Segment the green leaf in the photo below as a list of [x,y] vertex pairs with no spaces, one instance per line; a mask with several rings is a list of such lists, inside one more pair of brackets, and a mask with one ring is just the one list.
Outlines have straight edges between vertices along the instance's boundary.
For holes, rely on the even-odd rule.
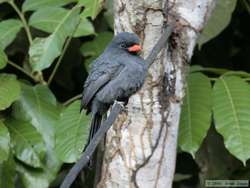
[[16,187],[14,185],[15,174],[16,176],[15,169],[15,163],[13,157],[10,155],[7,161],[6,161],[1,164],[0,165],[0,187],[3,188],[12,188]]
[[10,1],[12,0],[0,0],[0,4],[6,2]]
[[246,72],[242,71],[233,71],[229,69],[225,69],[209,67],[203,67],[199,65],[192,65],[190,69],[190,73],[201,72],[211,73],[214,74],[226,76],[233,76],[231,75],[238,76],[244,78],[250,78],[250,74]]
[[43,169],[36,169],[28,167],[18,162],[17,165],[17,169],[16,169],[19,174],[25,188],[35,188],[33,187],[40,188],[48,188],[50,183],[55,179],[62,164],[63,163],[56,158],[56,154],[54,152],[51,148],[47,147],[46,160],[45,158]]
[[248,1],[240,1],[249,14],[250,14],[250,2]]
[[95,34],[94,28],[92,23],[87,19],[86,18],[82,18],[78,27],[76,31],[73,36],[76,37],[80,37],[89,35],[94,34]]
[[182,150],[186,151],[190,153],[194,156],[195,153],[199,148],[204,138],[205,137],[210,126],[212,106],[212,91],[210,82],[208,78],[204,75],[200,73],[194,73],[189,75],[188,80],[188,85],[186,90],[186,94],[182,108],[181,116],[180,120],[179,139],[179,144]]
[[[42,172],[38,172],[33,170],[29,168],[17,168],[22,174],[21,178],[25,185],[25,187],[40,187],[47,185],[49,182],[53,181],[62,163],[58,160],[54,151],[52,148],[54,147],[54,141],[55,127],[57,122],[59,118],[60,109],[57,105],[56,99],[52,93],[47,86],[41,85],[37,85],[33,87],[22,83],[22,94],[20,98],[13,106],[13,114],[15,118],[21,120],[30,122],[37,130],[42,136],[47,148],[46,157],[44,161],[44,167]],[[34,186],[36,178],[40,185]]]
[[25,0],[25,1],[22,6],[23,13],[24,12],[34,10],[35,10],[47,7],[57,7],[61,6],[74,2],[78,1],[76,0],[38,0],[40,1],[36,0]]
[[27,168],[19,163],[17,163],[17,167],[16,169],[20,176],[23,184],[25,188],[48,188],[50,183],[50,182],[44,171],[40,170],[36,170],[29,168]]
[[103,6],[104,0],[79,0],[79,4],[84,6],[85,8],[83,12],[81,13],[81,17],[83,18],[88,17],[92,17],[90,18],[95,19],[96,17],[100,12]]
[[38,169],[30,168],[26,166],[21,164],[22,163],[17,163],[17,169],[16,169],[20,176],[25,188],[48,188],[50,184],[56,177],[59,170],[61,166],[61,162],[54,158],[55,155],[56,154],[50,151],[48,152],[47,153],[47,157],[45,163],[45,165],[43,169]]
[[0,69],[2,69],[6,66],[8,59],[4,51],[0,48]]
[[8,130],[5,126],[3,122],[0,119],[0,164],[4,161],[8,159],[9,153],[10,140],[10,136]]
[[19,83],[14,75],[4,74],[0,74],[0,110],[3,110],[7,108],[16,100],[17,100],[20,95],[20,87]]
[[9,19],[0,22],[0,48],[4,49],[15,39],[17,34],[21,29],[23,27],[22,22],[16,19]]
[[17,165],[17,169],[16,169],[20,176],[25,188],[35,188],[33,187],[40,188],[48,188],[50,183],[55,179],[62,164],[55,156],[56,156],[53,150],[50,149],[52,148],[47,148],[46,158],[45,160],[43,169],[36,169],[28,167],[18,162]]
[[60,54],[67,36],[71,35],[77,24],[78,20],[77,17],[78,19],[79,8],[74,8],[67,12],[68,13],[63,16],[60,22],[54,30],[54,31],[49,37],[45,38],[36,38],[32,44],[30,49],[29,52],[31,65],[34,71],[40,71],[44,69],[49,67],[53,62]]
[[250,158],[250,142],[249,138],[250,132],[250,107],[250,90],[249,85],[240,78],[235,76],[228,77],[222,77],[215,83],[213,91],[213,110],[215,122],[215,126],[217,130],[224,138],[224,142],[226,147],[230,152],[244,163]]
[[[49,33],[50,33],[54,32],[60,23],[61,23],[64,16],[70,12],[70,10],[58,7],[47,7],[49,8],[44,8],[37,11],[30,17],[29,24],[33,27]],[[89,35],[94,33],[94,29],[93,26],[90,21],[89,21],[85,18],[83,19],[82,19],[80,24],[76,31],[74,36],[76,37]],[[73,18],[79,20],[80,18],[79,16],[75,16],[77,17]],[[70,36],[73,33],[69,33]]]
[[230,71],[231,70],[218,68],[210,67],[203,67],[199,65],[193,65],[192,67],[191,65],[190,71],[191,73],[198,72],[206,72],[215,74],[220,75],[224,74]]
[[98,33],[98,34],[94,39],[93,41],[85,42],[81,47],[81,51],[84,56],[91,56],[98,57],[103,51],[106,47],[108,43],[112,40],[113,37],[113,33],[109,32],[101,32],[103,33]]
[[12,141],[13,147],[14,145],[14,153],[17,158],[24,163],[33,167],[42,167],[42,162],[40,162],[44,159],[46,150],[45,145],[41,136],[36,130],[30,123],[18,120],[10,119],[6,121],[5,122],[9,129]]
[[59,111],[56,104],[56,100],[53,94],[47,86],[41,85],[37,85],[33,87],[22,83],[22,93],[18,101],[15,102],[13,106],[13,112],[16,119],[20,119],[25,121],[29,121],[38,131],[43,137],[47,145],[53,147],[54,143],[54,134],[55,124],[59,118]]
[[192,178],[192,174],[187,174],[175,173],[174,176],[174,180],[172,181],[177,182],[179,182],[184,180],[188,180],[188,179]]
[[113,34],[110,32],[101,32],[103,33],[98,33],[98,34],[94,39],[93,41],[86,42],[81,46],[80,50],[83,55],[88,58],[86,63],[85,64],[86,68],[89,69],[89,67],[90,63],[94,61],[103,51],[106,47],[108,43],[112,40]]
[[32,14],[29,20],[29,25],[30,25],[35,28],[50,33],[54,32],[57,27],[64,18],[65,15],[69,13],[70,10],[67,10],[63,8],[59,7],[46,7],[48,8],[44,8],[40,9]]
[[105,3],[105,9],[106,11],[104,12],[104,16],[107,22],[109,27],[113,29],[114,29],[114,16],[113,3],[114,5],[113,0],[106,0]]
[[89,126],[89,122],[90,120],[88,116],[86,116],[84,112],[80,113],[80,101],[77,101],[73,103],[62,112],[57,126],[56,133],[56,146],[55,148],[57,156],[64,162],[71,163],[77,161],[81,155],[85,145],[88,138]]
[[198,40],[198,44],[200,48],[204,43],[205,43],[215,37],[223,31],[227,26],[230,22],[232,14],[236,6],[237,2],[237,0],[232,0],[222,1],[220,0],[215,2],[217,2],[215,9],[213,11],[211,16],[208,21]]

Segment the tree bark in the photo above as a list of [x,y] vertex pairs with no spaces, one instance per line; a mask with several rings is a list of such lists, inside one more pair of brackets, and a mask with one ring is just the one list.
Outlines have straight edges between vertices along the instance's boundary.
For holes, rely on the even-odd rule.
[[188,67],[188,63],[191,57],[198,35],[203,28],[215,4],[215,0],[114,0],[115,16],[115,32],[125,31],[134,32],[142,39],[143,52],[141,54],[145,59],[161,34],[163,26],[166,22],[176,21],[176,26],[175,31],[172,35],[168,46],[162,50],[153,64],[150,68],[146,82],[141,90],[130,98],[127,108],[119,117],[107,135],[101,180],[97,187],[102,188],[110,188],[117,187],[132,188],[136,187],[151,188],[151,187],[164,188],[172,187],[172,183],[175,169],[176,152],[179,120],[181,109],[181,103],[184,95],[186,78]]

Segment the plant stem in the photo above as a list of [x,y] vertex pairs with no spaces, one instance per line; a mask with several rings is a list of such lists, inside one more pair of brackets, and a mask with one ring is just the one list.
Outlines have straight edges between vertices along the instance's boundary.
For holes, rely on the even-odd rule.
[[229,76],[227,75],[232,75],[241,77],[246,78],[250,78],[250,74],[246,72],[242,71],[229,71],[225,73],[224,76],[226,75]]
[[71,98],[65,102],[64,101],[63,106],[66,106],[70,104],[74,101],[81,98],[82,96],[82,94],[79,94]]
[[240,2],[244,2],[242,3],[244,4],[246,9],[248,12],[249,14],[250,12],[250,7],[249,2],[246,1],[246,0],[244,0]]
[[63,48],[63,50],[57,62],[56,63],[56,64],[48,80],[48,85],[50,85],[58,69],[59,65],[60,65],[66,51],[71,41],[72,37],[68,37],[65,44]]
[[249,80],[250,82],[250,78],[243,78],[243,80],[248,82]]
[[24,69],[18,65],[13,62],[12,62],[8,60],[8,64],[12,66],[17,69],[23,73],[27,76],[31,78],[31,79],[35,81],[34,77],[28,72]]
[[28,40],[31,46],[33,40],[32,37],[31,32],[29,28],[28,24],[24,16],[24,15],[19,9],[14,2],[15,1],[9,1],[9,3],[13,8],[16,12],[20,18],[22,22],[26,33],[28,38]]
[[[25,18],[23,13],[22,13],[14,2],[13,0],[12,1],[8,1],[8,2],[16,12],[21,20],[23,24],[28,40],[30,45],[31,45],[33,41],[31,32],[28,24]],[[32,79],[36,81],[38,81],[43,84],[47,84],[46,83],[44,80],[42,71],[40,71],[38,72],[39,76],[39,80],[35,79],[32,75]]]
[[[56,63],[56,64],[48,80],[48,85],[50,85],[59,67],[67,49],[73,37],[73,36],[81,22],[81,18],[80,18],[73,31],[71,35],[71,36],[68,37],[66,41],[61,54],[57,62]],[[73,7],[72,10],[72,11],[77,8],[79,8],[82,6],[77,5]]]
[[210,76],[209,80],[212,81],[217,81],[219,79],[217,78],[211,78]]

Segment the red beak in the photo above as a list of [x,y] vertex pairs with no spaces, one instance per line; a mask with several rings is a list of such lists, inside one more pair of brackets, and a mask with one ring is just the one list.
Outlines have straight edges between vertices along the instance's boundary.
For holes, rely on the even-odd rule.
[[129,50],[127,51],[132,52],[136,52],[136,53],[140,51],[142,50],[140,49],[142,49],[140,45],[136,44],[135,44],[127,49]]

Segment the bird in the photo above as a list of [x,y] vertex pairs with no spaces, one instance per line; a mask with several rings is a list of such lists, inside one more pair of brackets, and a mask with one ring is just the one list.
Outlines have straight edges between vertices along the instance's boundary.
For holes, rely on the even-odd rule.
[[106,47],[103,52],[98,58],[94,60],[91,66],[89,74],[85,82],[83,87],[83,91],[80,110],[86,109],[86,114],[92,113],[91,123],[88,140],[86,145],[88,145],[93,138],[95,134],[98,130],[102,121],[103,116],[108,110],[111,105],[116,101],[122,102],[126,105],[130,96],[136,93],[143,85],[146,78],[147,72],[147,66],[145,60],[138,54],[142,49],[140,45],[140,40],[138,36],[134,33],[126,32],[122,32],[114,36],[110,43]]

